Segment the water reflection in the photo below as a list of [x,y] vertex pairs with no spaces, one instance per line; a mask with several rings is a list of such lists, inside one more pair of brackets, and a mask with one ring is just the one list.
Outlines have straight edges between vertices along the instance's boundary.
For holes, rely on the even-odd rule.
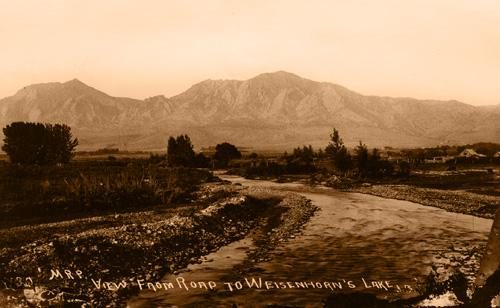
[[[232,306],[259,307],[274,304],[285,304],[312,307],[321,306],[321,301],[333,291],[329,287],[325,287],[324,282],[335,283],[335,291],[345,292],[358,291],[375,292],[380,298],[402,297],[414,295],[415,282],[424,278],[439,252],[451,251],[456,248],[485,243],[491,226],[490,220],[454,213],[405,201],[386,199],[368,195],[338,192],[324,188],[310,189],[300,184],[282,184],[266,181],[255,181],[234,177],[225,178],[250,186],[261,186],[296,191],[308,198],[321,209],[307,224],[301,234],[270,251],[269,261],[257,262],[253,268],[239,274],[233,269],[245,260],[248,251],[254,248],[252,240],[247,238],[227,246],[207,256],[207,262],[191,266],[184,272],[164,277],[165,281],[175,281],[176,277],[181,277],[189,281],[214,281],[218,283],[215,290],[192,289],[188,291],[176,288],[165,292],[143,292],[129,303],[131,307],[165,307],[177,305]],[[248,288],[244,282],[244,277],[276,282],[311,282],[309,288],[280,288],[262,289]],[[240,290],[231,292],[222,282],[232,282],[240,280],[244,287]],[[379,286],[379,281],[386,281],[391,288]],[[321,288],[312,285],[316,282],[324,283]],[[356,287],[350,288],[349,281]]]

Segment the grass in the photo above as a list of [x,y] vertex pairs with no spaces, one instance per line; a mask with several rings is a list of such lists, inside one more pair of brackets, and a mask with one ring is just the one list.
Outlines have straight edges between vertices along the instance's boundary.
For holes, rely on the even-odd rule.
[[178,201],[185,200],[197,185],[212,178],[210,172],[205,170],[178,168],[166,168],[150,163],[146,160],[134,160],[118,161],[82,161],[63,166],[17,166],[4,163],[0,165],[0,227],[9,227],[20,224],[45,222],[82,217],[129,211],[137,209],[142,209],[159,204],[170,205]]

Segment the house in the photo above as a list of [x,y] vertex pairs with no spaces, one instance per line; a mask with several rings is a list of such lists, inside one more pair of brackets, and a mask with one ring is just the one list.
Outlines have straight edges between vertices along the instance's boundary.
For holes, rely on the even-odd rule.
[[465,158],[485,158],[486,156],[487,155],[477,153],[474,149],[464,149],[458,156],[458,157]]

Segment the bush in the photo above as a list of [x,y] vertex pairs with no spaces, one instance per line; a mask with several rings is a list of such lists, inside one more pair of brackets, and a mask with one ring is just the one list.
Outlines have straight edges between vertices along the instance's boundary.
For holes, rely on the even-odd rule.
[[227,167],[228,164],[231,160],[241,158],[241,154],[239,150],[233,145],[229,143],[225,142],[224,143],[216,145],[216,151],[214,155],[214,159],[216,160],[218,166],[223,168]]

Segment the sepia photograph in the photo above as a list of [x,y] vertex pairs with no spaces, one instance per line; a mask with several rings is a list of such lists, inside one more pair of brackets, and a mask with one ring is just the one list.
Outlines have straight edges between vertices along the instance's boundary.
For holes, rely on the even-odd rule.
[[500,0],[0,0],[0,283],[0,308],[200,307],[325,308],[500,307]]

